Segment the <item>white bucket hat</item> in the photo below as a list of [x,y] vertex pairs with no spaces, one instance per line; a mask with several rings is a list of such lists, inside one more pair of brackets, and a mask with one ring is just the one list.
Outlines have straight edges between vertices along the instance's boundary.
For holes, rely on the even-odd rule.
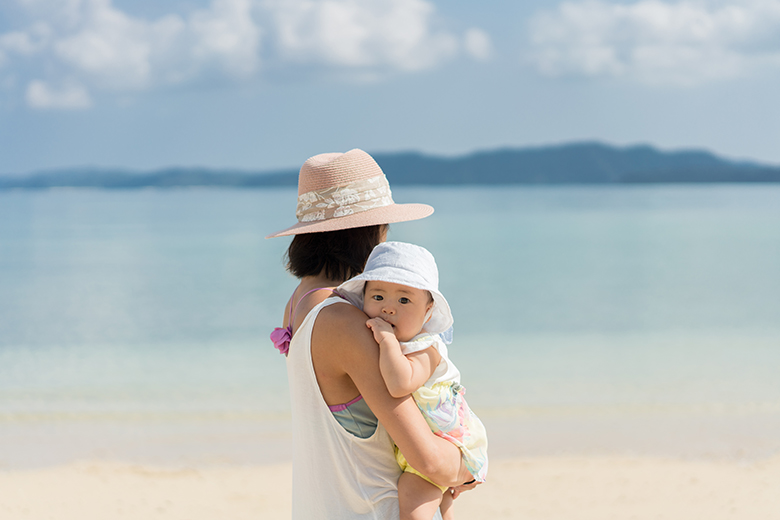
[[346,281],[337,288],[337,292],[346,298],[354,305],[362,308],[364,287],[366,281],[381,281],[394,283],[429,291],[434,300],[431,317],[424,327],[425,331],[431,334],[443,334],[452,327],[453,319],[449,305],[438,289],[438,269],[433,255],[426,249],[413,244],[398,242],[384,242],[376,246],[370,254],[363,273]]

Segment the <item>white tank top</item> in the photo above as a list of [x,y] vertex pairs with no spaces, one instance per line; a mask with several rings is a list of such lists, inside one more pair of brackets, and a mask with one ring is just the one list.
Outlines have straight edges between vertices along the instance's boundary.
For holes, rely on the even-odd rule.
[[321,309],[326,306],[344,301],[336,297],[327,299],[311,310],[291,340],[287,362],[291,401],[293,429],[293,494],[292,520],[397,520],[399,516],[397,486],[400,470],[395,459],[393,442],[381,423],[372,436],[364,439],[356,437],[344,429],[336,420],[322,397],[313,368],[311,353],[311,337],[313,325]]

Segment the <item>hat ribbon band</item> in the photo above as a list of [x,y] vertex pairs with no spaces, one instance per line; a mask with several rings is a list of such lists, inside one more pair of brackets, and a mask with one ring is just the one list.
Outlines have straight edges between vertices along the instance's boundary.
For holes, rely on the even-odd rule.
[[394,204],[388,182],[385,176],[381,175],[353,182],[347,185],[312,191],[299,195],[296,213],[299,222],[308,222],[325,220],[340,217]]

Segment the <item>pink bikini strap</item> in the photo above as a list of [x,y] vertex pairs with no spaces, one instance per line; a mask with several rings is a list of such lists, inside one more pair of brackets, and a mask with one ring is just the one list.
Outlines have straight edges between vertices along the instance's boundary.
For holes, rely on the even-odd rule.
[[304,298],[310,294],[316,291],[325,289],[331,291],[334,295],[345,298],[335,290],[324,287],[322,288],[316,288],[309,291],[303,295],[293,309],[292,302],[294,296],[294,292],[290,299],[290,317],[287,325],[291,328],[299,306]]
[[[270,333],[270,338],[276,349],[282,354],[287,355],[293,334],[293,322],[299,307],[303,299],[310,294],[318,290],[326,289],[328,288],[316,288],[309,291],[300,298],[293,308],[294,291],[289,301],[290,311],[288,325],[284,327],[277,327]],[[336,295],[342,298],[347,299],[334,290],[330,290]]]

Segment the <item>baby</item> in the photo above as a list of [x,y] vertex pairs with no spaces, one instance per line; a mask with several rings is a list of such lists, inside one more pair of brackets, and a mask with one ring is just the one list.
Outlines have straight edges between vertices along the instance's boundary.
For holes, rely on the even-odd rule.
[[[438,270],[433,256],[424,248],[407,243],[387,242],[375,247],[368,259],[364,272],[341,285],[338,292],[363,309],[370,319],[366,322],[380,347],[380,370],[391,396],[402,397],[411,394],[433,432],[459,447],[467,468],[478,482],[484,482],[488,467],[486,432],[481,422],[470,410],[464,398],[465,390],[460,384],[460,373],[448,357],[446,344],[442,336],[448,336],[453,320],[448,303],[438,289]],[[403,471],[398,483],[398,490],[401,519],[431,519],[438,507],[444,520],[453,520],[452,494],[409,466],[403,455],[396,448],[396,457]]]

